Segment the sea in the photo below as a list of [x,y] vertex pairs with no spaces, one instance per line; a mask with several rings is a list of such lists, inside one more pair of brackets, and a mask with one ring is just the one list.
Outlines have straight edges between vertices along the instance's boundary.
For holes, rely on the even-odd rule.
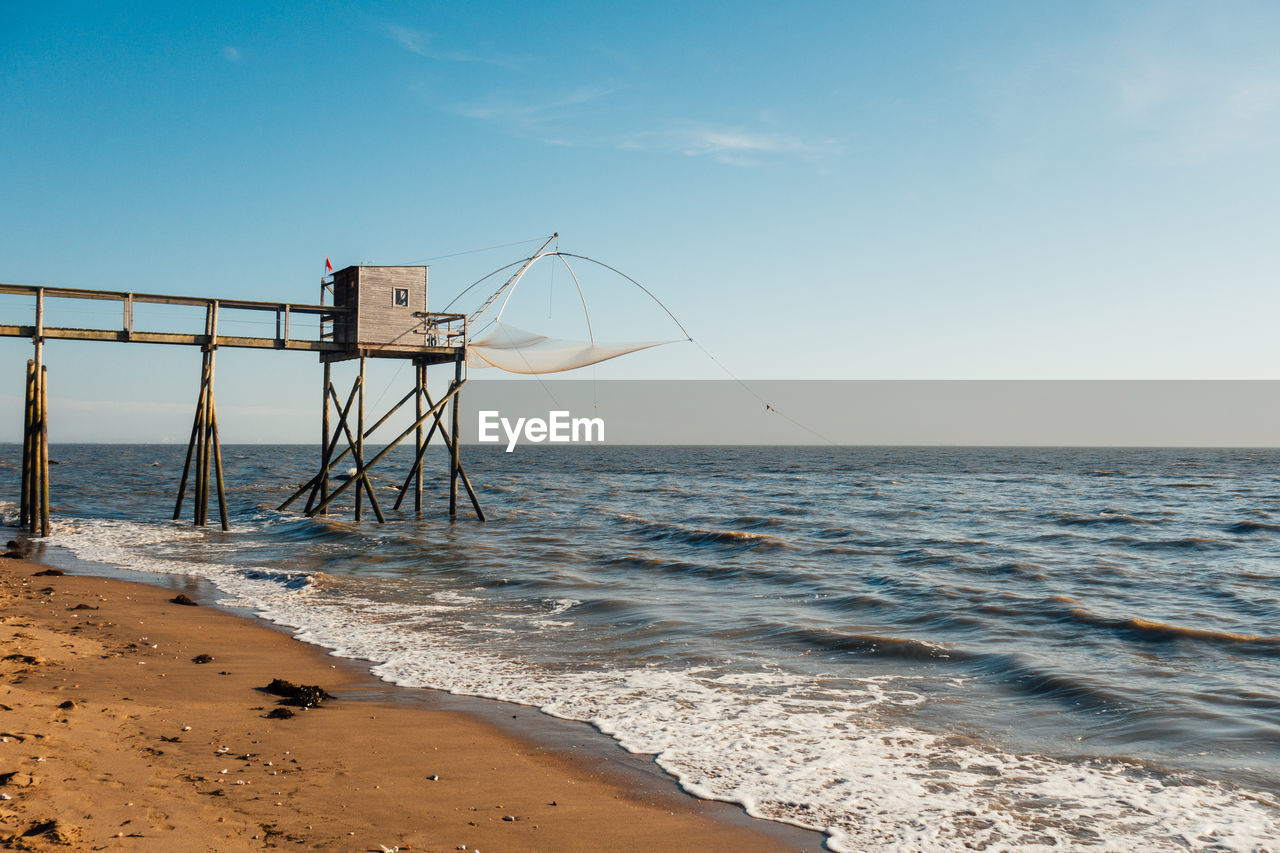
[[[42,543],[44,560],[86,571],[120,569],[157,580],[185,575],[214,585],[227,602],[368,668],[389,683],[502,700],[590,724],[630,752],[649,757],[697,797],[738,803],[752,816],[816,829],[835,851],[1280,850],[1280,449],[609,446],[466,447],[463,460],[489,520],[477,522],[463,492],[457,520],[448,519],[444,456],[428,454],[423,515],[389,509],[410,457],[394,450],[373,482],[388,522],[353,521],[346,500],[325,518],[276,508],[319,464],[314,446],[225,446],[231,531],[170,520],[184,447],[54,445],[51,477],[56,535]],[[18,447],[0,446],[0,497],[18,497]],[[8,500],[0,510],[12,525],[17,505]]]

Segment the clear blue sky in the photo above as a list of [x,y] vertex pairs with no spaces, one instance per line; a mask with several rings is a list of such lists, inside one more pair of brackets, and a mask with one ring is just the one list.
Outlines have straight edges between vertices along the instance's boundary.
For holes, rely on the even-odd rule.
[[[1280,253],[1280,4],[1141,2],[482,4],[157,4],[0,2],[0,281],[312,302],[325,255],[336,264],[410,262],[473,247],[561,234],[560,248],[607,260],[655,290],[709,350],[741,377],[780,378],[1276,378]],[[50,348],[55,436],[77,437],[58,410],[102,416],[115,437],[159,438],[138,422],[142,410],[177,424],[189,417],[199,359],[194,350],[54,343]],[[225,354],[218,382],[229,438],[311,439],[319,370],[307,355]],[[667,338],[675,330],[606,281],[591,293],[599,338]],[[718,368],[687,343],[638,354],[596,368],[598,376],[722,378]],[[480,275],[538,246],[534,243],[438,261],[430,273],[433,309]],[[548,271],[530,278],[521,325],[572,316],[564,279]],[[0,340],[0,399],[15,401],[29,344]],[[18,415],[11,413],[0,438],[16,437]]]

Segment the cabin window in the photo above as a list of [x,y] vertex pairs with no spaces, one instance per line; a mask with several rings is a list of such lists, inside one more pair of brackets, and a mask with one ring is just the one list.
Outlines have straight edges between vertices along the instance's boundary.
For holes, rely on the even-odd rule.
[[397,307],[409,307],[409,290],[406,288],[394,288],[393,303]]

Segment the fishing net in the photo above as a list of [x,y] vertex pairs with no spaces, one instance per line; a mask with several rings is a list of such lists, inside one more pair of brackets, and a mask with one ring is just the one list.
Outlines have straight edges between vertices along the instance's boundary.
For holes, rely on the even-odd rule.
[[623,342],[600,343],[554,338],[538,334],[507,324],[495,322],[492,329],[482,337],[469,342],[467,348],[467,363],[469,367],[495,367],[509,372],[521,374],[539,374],[561,372],[591,365],[629,353],[673,342],[669,341]]

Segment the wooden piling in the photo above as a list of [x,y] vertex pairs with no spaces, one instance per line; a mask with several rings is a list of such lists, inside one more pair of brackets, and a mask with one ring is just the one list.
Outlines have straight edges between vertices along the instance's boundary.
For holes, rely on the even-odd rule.
[[182,474],[180,480],[173,518],[176,522],[180,518],[190,472],[192,459],[195,449],[201,421],[203,415],[205,398],[204,391],[204,371],[202,367],[200,391],[197,400],[197,405]]
[[[357,501],[361,494],[360,488],[364,488],[364,493],[368,495],[370,504],[380,523],[385,523],[385,518],[373,489],[371,481],[365,470],[361,448],[362,444],[362,439],[359,434],[353,435],[349,427],[348,421],[345,417],[340,425],[347,439],[349,448],[355,451],[358,472],[353,479],[358,480],[357,491]],[[363,381],[359,381],[359,387],[363,388]],[[336,393],[334,398],[336,403]]]
[[228,531],[229,526],[222,458],[217,425],[214,391],[217,339],[218,301],[212,300],[207,304],[205,338],[203,349],[200,386],[194,420],[175,503],[174,521],[180,518],[194,459],[193,504],[193,524],[206,527],[208,520],[211,465],[216,484],[221,528]]
[[456,516],[458,476],[460,463],[459,446],[459,426],[460,422],[459,401],[462,381],[463,360],[459,357],[455,363],[455,374],[452,407],[452,427],[451,431],[454,438],[450,453],[450,489],[449,514],[451,518]]
[[[425,443],[421,445],[414,463],[400,488],[396,503],[393,506],[393,510],[398,510],[406,495],[415,475],[420,475],[425,450],[438,428],[446,447],[446,451],[452,455],[454,451],[452,441],[442,422],[442,418],[437,415],[429,432]],[[479,521],[484,522],[486,518],[478,500],[478,497],[461,462],[459,462],[458,473],[475,511]],[[433,406],[430,396],[424,391],[428,406]]]
[[[414,509],[416,515],[420,515],[422,510],[422,481],[421,460],[423,448],[423,429],[420,425],[416,430],[415,437],[416,462],[413,467],[413,474],[415,482],[415,492]],[[416,418],[421,420],[423,411],[423,398],[426,382],[426,368],[425,364],[415,361],[415,404]],[[403,497],[403,489],[396,503],[397,509]]]
[[[365,381],[366,359],[362,356],[359,361],[359,389],[358,412],[355,452],[358,471],[363,470],[363,454],[365,395],[364,391]],[[362,515],[362,492],[357,488],[354,501],[354,520],[360,522]]]
[[[334,406],[339,409],[339,425],[333,431],[332,438],[328,440],[322,452],[322,460],[324,464],[321,471],[302,486],[289,498],[276,508],[281,511],[285,510],[304,493],[311,492],[303,514],[310,516],[317,497],[322,479],[326,483],[332,468],[352,450],[351,445],[335,458],[332,454],[339,440],[345,431],[344,425],[356,397],[358,386],[354,385],[345,406],[341,406],[336,394],[336,390],[330,385],[327,392],[333,397]],[[327,490],[321,500],[328,497]]]
[[19,524],[24,530],[29,526],[34,504],[32,497],[32,479],[34,472],[32,460],[34,412],[35,374],[34,360],[28,360],[25,379],[23,437],[21,472],[20,518]]
[[229,524],[224,482],[222,458],[218,433],[216,410],[212,388],[210,388],[209,396],[210,404],[210,417],[213,451],[215,462],[217,495],[219,503],[221,530],[229,531]]
[[406,438],[428,417],[434,417],[443,409],[458,390],[455,386],[441,400],[425,412],[422,418],[403,431],[398,437],[388,444],[366,464],[361,464],[357,471],[357,475],[345,481],[332,491],[325,502],[319,505],[311,514],[317,513],[325,506],[331,503],[349,487],[353,481],[359,479],[359,475],[371,469]]
[[[328,492],[329,459],[333,448],[328,444],[330,432],[329,394],[332,390],[331,377],[331,366],[329,362],[323,362],[323,380],[322,439],[321,469],[319,487],[319,496],[322,501],[327,498]],[[323,301],[323,284],[322,286],[322,303]],[[311,501],[307,503],[309,510]],[[334,438],[335,443],[337,437],[335,433]]]
[[32,535],[48,536],[51,530],[48,437],[48,419],[47,368],[34,359],[28,361],[26,390],[24,397],[24,434],[22,468],[22,492],[20,504],[20,526]]
[[39,499],[40,509],[40,535],[47,538],[51,532],[50,509],[49,463],[48,441],[47,368],[42,365],[40,371],[40,457],[39,461],[40,491]]
[[206,432],[206,424],[208,419],[207,396],[208,380],[208,362],[206,353],[203,365],[199,406],[200,417],[196,437],[196,459],[193,502],[194,507],[193,522],[196,526],[202,526],[204,522],[204,499],[207,495],[207,477],[208,471],[206,455],[208,447]]

